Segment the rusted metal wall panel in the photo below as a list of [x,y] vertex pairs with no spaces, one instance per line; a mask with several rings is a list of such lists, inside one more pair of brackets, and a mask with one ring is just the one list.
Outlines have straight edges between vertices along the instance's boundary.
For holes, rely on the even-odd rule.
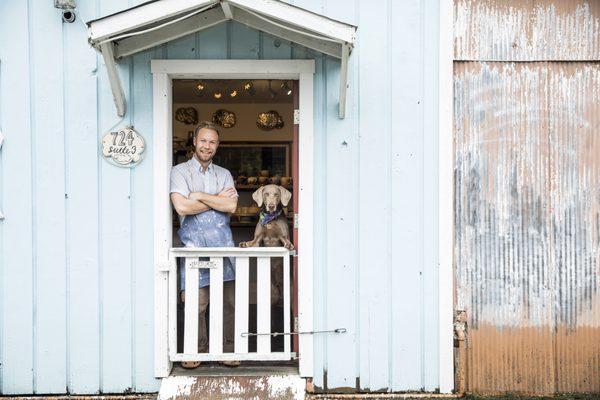
[[507,61],[576,60],[600,60],[600,2],[596,0],[587,1],[581,0],[536,1],[528,0],[455,0],[454,26],[455,38],[455,60]]
[[456,240],[455,248],[457,308],[467,310],[469,327],[467,384],[470,391],[487,393],[507,391],[541,393],[566,392],[600,392],[600,63],[504,63],[456,62],[455,66]]

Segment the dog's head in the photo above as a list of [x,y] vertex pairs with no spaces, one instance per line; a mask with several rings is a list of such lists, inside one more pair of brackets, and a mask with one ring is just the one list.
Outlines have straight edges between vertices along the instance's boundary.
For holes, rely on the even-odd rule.
[[257,203],[259,207],[264,207],[267,212],[272,212],[276,211],[280,202],[283,206],[287,206],[291,198],[291,192],[281,186],[270,184],[271,185],[266,185],[259,188],[252,194],[253,200]]

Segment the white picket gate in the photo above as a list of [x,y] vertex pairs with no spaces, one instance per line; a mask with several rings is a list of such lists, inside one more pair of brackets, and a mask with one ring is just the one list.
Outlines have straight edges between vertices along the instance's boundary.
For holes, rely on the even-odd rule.
[[[169,354],[171,361],[271,361],[288,360],[292,359],[290,332],[290,314],[291,310],[290,297],[290,257],[293,253],[282,247],[224,248],[171,248],[169,256],[169,308],[168,312]],[[232,257],[236,258],[234,341],[234,353],[223,353],[223,257]],[[272,352],[271,344],[271,260],[274,256],[283,258],[283,330],[284,346],[283,351]],[[199,272],[201,268],[208,268],[210,272],[209,329],[209,349],[207,353],[198,353],[198,290]],[[177,277],[177,258],[184,258],[186,271],[185,287],[186,299],[196,299],[184,302],[184,328],[183,353],[177,352],[177,304],[178,300]],[[256,290],[257,332],[249,332],[250,257],[256,257],[257,263]],[[256,333],[257,345],[256,352],[248,352],[248,337]],[[198,261],[201,257],[211,261]]]

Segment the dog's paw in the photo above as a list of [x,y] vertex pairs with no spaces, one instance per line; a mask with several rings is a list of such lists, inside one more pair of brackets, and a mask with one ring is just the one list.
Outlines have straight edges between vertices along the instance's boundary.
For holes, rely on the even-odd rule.
[[286,244],[285,245],[284,247],[289,250],[292,251],[290,250],[294,250],[294,245],[290,242]]
[[240,248],[247,248],[248,246],[248,242],[240,242],[239,245]]

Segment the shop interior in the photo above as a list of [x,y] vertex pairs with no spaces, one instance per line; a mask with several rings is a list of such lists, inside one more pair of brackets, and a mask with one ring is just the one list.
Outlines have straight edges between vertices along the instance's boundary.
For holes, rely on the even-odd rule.
[[[199,121],[211,121],[219,127],[220,145],[212,162],[231,171],[239,195],[237,211],[231,215],[231,228],[236,247],[240,242],[251,240],[259,217],[259,208],[252,198],[253,192],[261,186],[271,183],[283,186],[292,193],[292,201],[296,195],[292,178],[292,149],[294,128],[293,124],[294,104],[293,82],[289,80],[173,80],[173,165],[188,161],[193,155],[192,141],[195,127]],[[256,260],[250,260],[250,330],[255,329],[256,321]],[[177,233],[179,222],[177,215],[173,212],[173,247],[182,246]],[[293,202],[283,208],[291,230],[293,223]],[[274,351],[282,345],[282,336],[273,338],[272,343]],[[255,337],[249,340],[250,351],[255,351]],[[282,327],[282,321],[273,320],[273,328]],[[178,328],[180,334],[179,347],[184,326]],[[273,309],[272,316],[281,314]],[[183,315],[178,319],[182,325]]]

